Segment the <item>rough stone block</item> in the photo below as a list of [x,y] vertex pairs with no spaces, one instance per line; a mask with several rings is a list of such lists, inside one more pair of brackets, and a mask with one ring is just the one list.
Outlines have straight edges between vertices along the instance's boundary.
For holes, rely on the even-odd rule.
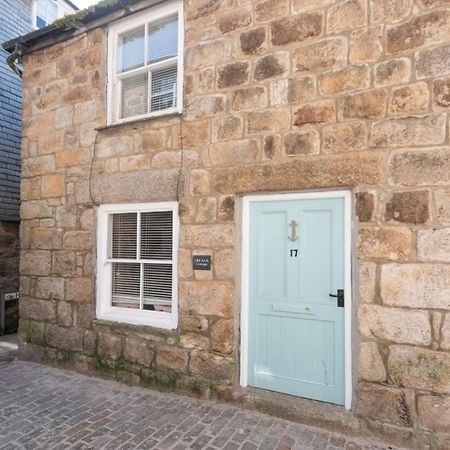
[[430,115],[419,117],[410,117],[390,119],[372,124],[370,136],[370,144],[376,147],[405,147],[419,145],[428,145],[443,144],[445,137],[445,117],[441,113],[436,115]]
[[429,346],[431,343],[431,330],[428,311],[412,311],[403,309],[373,305],[361,305],[358,312],[359,328],[361,333],[364,337],[404,344]]
[[263,108],[267,106],[268,102],[268,96],[265,87],[261,86],[253,86],[255,87],[244,88],[238,89],[233,92],[231,101],[232,109],[236,110],[257,109]]
[[349,54],[349,59],[351,63],[372,62],[379,60],[383,54],[383,26],[374,26],[376,27],[365,28],[353,31],[351,35]]
[[368,88],[370,84],[370,71],[368,65],[356,65],[352,66],[349,66],[343,69],[338,70],[323,76],[319,84],[321,93],[325,95],[331,95],[343,92]]
[[410,230],[405,228],[393,227],[363,227],[359,229],[358,238],[358,256],[361,258],[372,258],[392,260],[407,260],[411,255],[412,238]]
[[225,38],[221,38],[205,43],[200,43],[186,49],[185,66],[192,70],[213,65],[217,63],[221,64],[228,59],[231,54],[231,42]]
[[51,252],[43,250],[22,250],[21,254],[20,263],[20,271],[21,275],[25,275],[46,276],[50,274],[51,264]]
[[376,289],[376,264],[371,262],[361,262],[359,265],[358,275],[359,301],[362,303],[371,303],[374,301]]
[[231,317],[233,313],[233,285],[230,283],[211,281],[198,281],[194,282],[180,282],[180,295],[180,311],[184,313],[203,316],[208,316]]
[[47,250],[61,249],[62,239],[62,233],[60,230],[56,230],[52,228],[34,228],[32,231],[32,244],[33,248],[40,249],[49,249]]
[[22,296],[19,303],[19,307],[20,315],[21,319],[31,319],[35,321],[39,321],[54,322],[56,319],[56,309],[54,301],[42,300],[26,296]]
[[450,262],[450,228],[438,229],[432,228],[434,229],[418,230],[417,240],[418,260],[425,261],[429,261]]
[[227,354],[231,353],[234,349],[234,320],[220,320],[212,325],[211,330],[211,342],[212,350],[220,353]]
[[141,365],[146,367],[150,366],[153,360],[154,355],[154,351],[148,347],[147,343],[143,340],[139,338],[135,338],[127,337],[125,340],[124,347],[123,356],[127,361]]
[[386,49],[387,53],[393,54],[405,51],[419,48],[425,45],[429,45],[443,43],[447,42],[450,37],[450,11],[444,10],[442,11],[434,11],[414,17],[406,22],[388,27],[386,37]]
[[390,352],[388,362],[388,368],[391,379],[396,384],[417,389],[424,389],[439,393],[450,393],[450,353],[440,352],[422,348],[396,345],[390,347]]
[[[298,127],[333,123],[336,122],[336,105],[334,100],[323,100],[316,102],[302,105],[302,106],[293,112],[292,121],[294,126],[298,126]],[[274,131],[277,131],[281,129],[274,127]]]
[[428,221],[430,213],[430,196],[428,191],[409,191],[405,192],[394,192],[386,204],[385,220],[390,221],[390,220],[404,223],[419,224],[423,224]]
[[366,191],[361,191],[355,193],[355,211],[358,218],[359,222],[371,222],[374,218],[376,202],[376,194],[372,192]]
[[444,189],[438,189],[440,190],[435,190],[434,195],[436,205],[437,217],[440,223],[444,225],[450,225],[450,190]]
[[20,209],[20,213],[21,219],[25,220],[28,219],[49,218],[53,216],[53,208],[48,205],[47,201],[43,200],[32,201],[22,202]]
[[417,79],[420,79],[445,75],[450,74],[450,45],[445,46],[419,52],[416,56],[416,75]]
[[258,27],[258,28],[245,32],[240,35],[240,47],[243,53],[249,55],[258,54],[264,50],[265,50],[266,31],[264,27]]
[[344,32],[367,25],[367,3],[363,0],[345,0],[331,7],[328,12],[327,23],[327,32],[331,34]]
[[57,321],[58,325],[65,327],[70,327],[72,324],[72,306],[70,303],[66,302],[59,301],[57,304]]
[[273,20],[274,18],[287,15],[289,10],[289,6],[285,0],[256,0],[255,5],[255,18],[257,22],[264,22]]
[[411,12],[413,5],[413,0],[370,0],[371,18],[372,23],[379,23],[398,22],[407,18]]
[[252,17],[252,12],[250,6],[245,6],[243,7],[234,9],[226,12],[222,14],[219,18],[219,28],[222,33],[226,33],[245,27],[251,23]]
[[210,344],[209,338],[205,336],[192,333],[187,334],[183,334],[180,339],[180,344],[185,348],[190,349],[194,349],[209,350]]
[[223,380],[230,381],[233,376],[233,365],[231,359],[209,353],[199,350],[194,350],[191,355],[189,370],[194,374],[201,375],[213,380]]
[[220,117],[212,120],[212,142],[227,141],[233,139],[237,139],[242,138],[243,130],[243,121],[241,117],[235,116],[228,116],[224,117]]
[[283,146],[285,154],[289,156],[312,154],[317,154],[320,150],[320,141],[319,136],[317,131],[313,130],[305,130],[286,134],[283,139]]
[[180,348],[168,346],[158,348],[156,356],[156,364],[158,369],[173,370],[179,372],[186,372],[188,363],[188,355],[186,351]]
[[257,111],[248,113],[246,131],[249,134],[271,131],[278,131],[278,132],[286,130],[290,127],[290,116],[289,111],[281,110],[268,110],[266,111]]
[[225,107],[226,98],[222,95],[216,94],[218,95],[212,95],[197,97],[191,97],[187,99],[185,108],[186,114],[188,118],[197,118],[199,119],[215,115],[224,111]]
[[411,77],[411,59],[404,57],[406,58],[397,58],[381,62],[374,67],[374,86],[385,86],[399,84],[409,82]]
[[209,326],[208,321],[205,317],[188,315],[180,315],[180,329],[184,331],[201,332],[207,330]]
[[63,248],[66,250],[74,250],[79,251],[88,250],[92,250],[92,233],[85,231],[68,231],[64,233],[63,242]]
[[120,337],[110,333],[102,331],[98,333],[97,353],[100,357],[109,359],[113,360],[117,360],[121,356],[122,350],[122,340]]
[[[400,150],[393,153],[389,161],[388,169],[391,182],[396,185],[412,186],[431,185],[445,185],[450,183],[450,147],[443,147],[441,148],[411,149]],[[436,140],[436,137],[428,138],[424,136],[423,141],[428,140]],[[428,126],[428,132],[432,134],[433,128]],[[417,132],[411,129],[410,134]],[[411,123],[408,128],[414,126]],[[419,133],[425,133],[425,129]],[[438,135],[437,140],[442,138]],[[392,140],[396,139],[392,135]]]
[[254,71],[253,76],[256,81],[261,81],[270,78],[279,76],[285,74],[289,69],[289,54],[286,52],[275,52],[262,57],[256,60],[254,66]]
[[54,251],[52,257],[52,274],[64,276],[74,276],[76,273],[76,267],[75,254],[74,252],[60,251]]
[[54,155],[46,155],[32,158],[23,159],[21,167],[22,175],[24,178],[37,176],[42,175],[50,174],[55,172],[55,159]]
[[217,84],[219,88],[226,88],[243,84],[248,82],[249,74],[249,66],[247,62],[237,62],[229,64],[218,69],[218,79]]
[[215,143],[210,146],[210,157],[212,165],[219,166],[231,165],[238,163],[253,162],[258,160],[259,152],[259,142],[254,139],[245,139],[236,141]]
[[420,82],[392,90],[391,96],[389,102],[389,111],[391,115],[408,114],[418,114],[426,112],[428,109],[430,95],[427,83],[423,82]]
[[296,72],[301,72],[320,73],[329,71],[344,67],[347,62],[347,41],[345,37],[327,38],[326,39],[307,45],[298,48],[294,50],[292,58],[293,64],[293,70]]
[[339,107],[339,116],[345,119],[375,119],[384,117],[387,97],[386,91],[383,89],[377,89],[346,96],[340,99],[338,103]]
[[450,106],[450,78],[445,78],[443,79],[438,79],[433,81],[433,104],[436,109],[443,109],[447,110]]
[[421,395],[418,399],[418,409],[419,419],[421,426],[427,429],[444,433],[450,433],[450,416],[448,412],[450,411],[450,396],[443,397],[439,396]]
[[372,342],[361,342],[359,353],[359,379],[374,382],[384,382],[386,379],[386,371],[381,357],[376,343]]
[[210,191],[210,175],[208,171],[203,169],[195,169],[191,171],[190,180],[190,189],[191,195],[207,195]]
[[403,306],[413,308],[446,309],[450,309],[450,266],[443,264],[386,264],[381,267],[380,286],[380,294],[384,304],[396,306]]
[[232,247],[234,244],[234,227],[230,224],[222,224],[220,225],[185,225],[181,231],[180,245],[183,247],[192,248],[215,248]]
[[441,329],[442,339],[441,343],[441,347],[446,350],[450,350],[450,314],[447,314]]
[[35,290],[35,296],[42,299],[61,300],[64,298],[64,279],[58,278],[53,278],[47,277],[45,278],[39,278],[36,283]]
[[72,279],[66,279],[66,290],[65,299],[69,301],[80,302],[87,302],[91,299],[92,293],[92,283],[90,278],[84,277],[79,277]]
[[384,386],[373,385],[369,384],[365,384],[361,387],[358,407],[358,411],[361,416],[399,426],[408,427],[412,427],[415,421],[415,409],[414,396],[413,392],[403,389],[395,389]]
[[302,42],[309,38],[318,36],[322,34],[323,20],[323,16],[321,12],[314,12],[295,15],[291,15],[282,19],[273,21],[271,24],[271,41],[273,46],[283,46],[295,42]]
[[214,274],[216,279],[219,280],[232,281],[234,278],[234,249],[227,249],[216,252],[214,259]]
[[46,328],[45,337],[47,344],[53,347],[64,350],[76,352],[78,351],[82,351],[83,345],[83,330],[78,328],[70,327],[60,327],[52,324],[48,324]]

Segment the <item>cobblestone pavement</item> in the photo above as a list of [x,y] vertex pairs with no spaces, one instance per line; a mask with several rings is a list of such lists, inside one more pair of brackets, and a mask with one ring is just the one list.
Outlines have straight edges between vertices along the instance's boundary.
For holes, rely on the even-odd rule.
[[242,410],[233,406],[179,396],[137,387],[130,387],[111,381],[103,380],[27,362],[5,360],[0,362],[0,449],[115,449],[212,449],[223,448],[229,450],[275,449],[279,450],[296,449],[364,449],[377,450],[393,448],[383,444],[351,438],[253,412]]

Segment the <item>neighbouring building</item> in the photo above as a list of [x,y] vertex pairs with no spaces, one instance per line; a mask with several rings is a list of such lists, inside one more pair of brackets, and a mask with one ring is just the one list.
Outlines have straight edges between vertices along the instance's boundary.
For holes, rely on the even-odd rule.
[[[19,204],[21,131],[22,84],[20,79],[7,64],[8,53],[1,47],[0,52],[0,333],[4,331],[3,322],[7,332],[17,328],[17,300],[6,302],[7,319],[3,317],[2,304],[5,294],[18,292],[19,288]],[[41,28],[68,13],[72,13],[78,8],[69,1],[63,0],[1,0],[0,5],[0,42],[14,38],[19,34],[26,34],[37,28]]]
[[375,433],[408,448],[450,448],[450,154],[448,116],[450,105],[450,5],[442,0],[196,0],[180,1],[125,0],[106,1],[61,23],[5,43],[7,52],[22,51],[24,92],[21,205],[21,282],[20,357],[137,384],[160,387],[233,401],[286,417],[351,432]]

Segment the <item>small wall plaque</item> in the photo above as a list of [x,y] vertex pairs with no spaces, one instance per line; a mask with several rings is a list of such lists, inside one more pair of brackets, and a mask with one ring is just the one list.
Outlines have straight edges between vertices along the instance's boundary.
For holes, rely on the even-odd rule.
[[211,255],[194,255],[193,258],[193,269],[196,270],[211,270]]

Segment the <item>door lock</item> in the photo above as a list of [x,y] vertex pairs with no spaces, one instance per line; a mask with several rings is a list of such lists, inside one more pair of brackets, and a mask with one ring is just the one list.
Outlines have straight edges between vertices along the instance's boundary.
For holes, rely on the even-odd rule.
[[337,306],[340,307],[344,307],[345,302],[344,299],[344,290],[342,289],[338,289],[337,291],[337,295],[329,294],[330,298],[331,297],[337,298]]

